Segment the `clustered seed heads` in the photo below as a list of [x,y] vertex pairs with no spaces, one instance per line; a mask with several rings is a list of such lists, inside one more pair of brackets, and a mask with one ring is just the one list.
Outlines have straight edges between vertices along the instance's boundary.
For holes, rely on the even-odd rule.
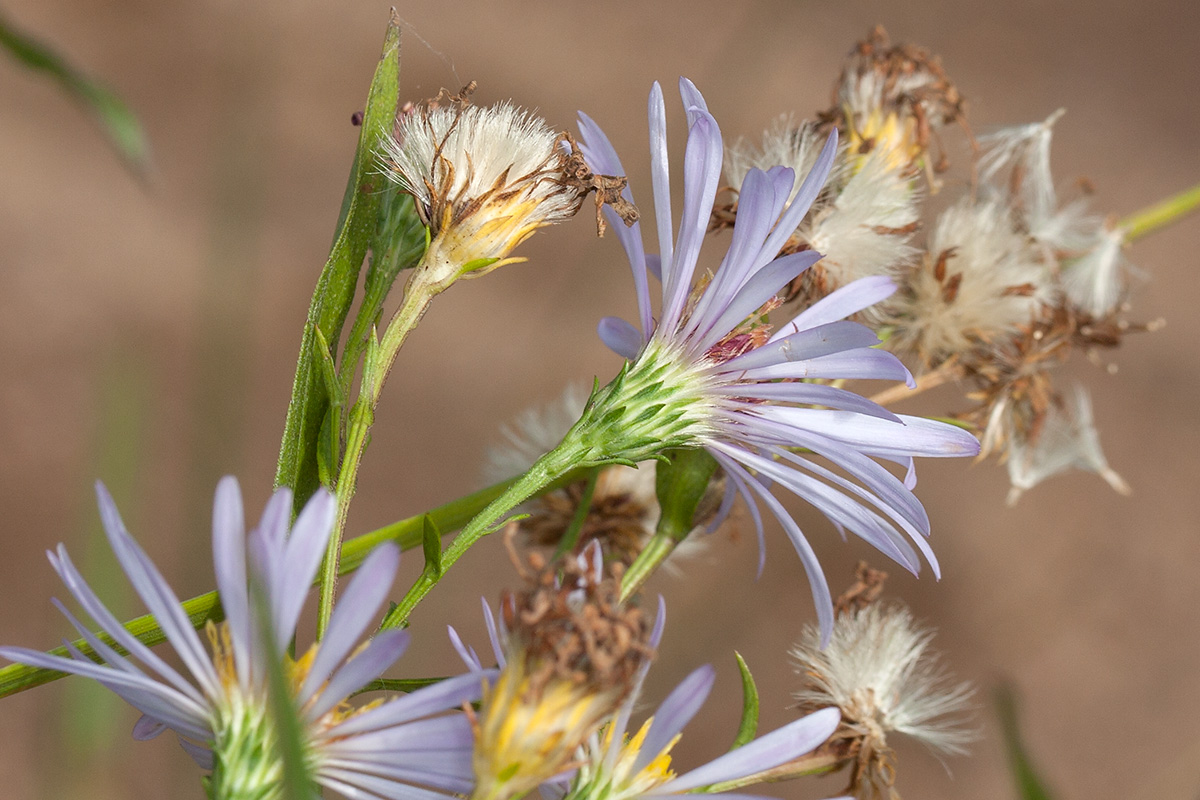
[[[836,126],[843,141],[828,182],[788,244],[790,251],[817,250],[824,258],[792,282],[785,297],[785,315],[819,300],[857,278],[885,274],[898,284],[894,296],[858,314],[928,387],[955,379],[963,384],[972,407],[949,412],[981,434],[982,454],[1008,460],[1015,496],[1035,483],[1071,466],[1097,472],[1119,491],[1129,488],[1103,459],[1089,412],[1084,422],[1077,399],[1069,402],[1054,380],[1055,369],[1076,352],[1104,366],[1099,351],[1117,347],[1125,333],[1153,329],[1162,323],[1134,323],[1126,319],[1131,268],[1125,256],[1126,234],[1112,219],[1089,212],[1087,196],[1061,201],[1049,163],[1053,128],[1064,113],[1061,109],[1043,121],[1008,127],[975,140],[968,126],[965,99],[936,58],[920,48],[892,43],[878,27],[851,54],[833,90],[833,105],[810,122],[786,117],[765,132],[761,144],[735,143],[726,160],[726,180],[736,187],[750,168],[782,163],[800,172],[812,164],[822,131]],[[954,185],[958,196],[932,214],[926,195],[946,188],[948,127],[958,125],[971,153],[970,173]],[[737,199],[715,208],[710,229],[729,228],[737,216]],[[1053,447],[1039,442],[1051,414],[1061,423]]]

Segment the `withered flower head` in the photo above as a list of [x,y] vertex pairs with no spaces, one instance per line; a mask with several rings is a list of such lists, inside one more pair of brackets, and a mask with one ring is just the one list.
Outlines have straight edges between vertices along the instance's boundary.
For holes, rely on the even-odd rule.
[[852,762],[851,791],[861,798],[898,797],[894,789],[896,758],[886,739],[893,732],[911,736],[941,754],[962,754],[975,734],[963,725],[962,716],[974,691],[968,683],[954,683],[930,647],[934,632],[917,625],[908,609],[900,605],[839,603],[843,610],[837,615],[830,643],[821,650],[819,630],[809,625],[791,653],[803,683],[796,695],[802,713],[832,705],[841,709],[842,722],[830,745]]
[[497,680],[486,688],[477,722],[474,762],[476,800],[504,800],[519,797],[570,766],[578,748],[614,714],[634,686],[638,672],[652,654],[649,624],[640,609],[619,604],[620,565],[605,569],[598,543],[553,565],[534,553],[521,573],[527,584],[521,591],[506,593],[502,603],[501,626],[506,641],[500,654],[503,664]]
[[938,127],[963,120],[964,100],[946,75],[938,59],[921,48],[903,44],[892,45],[882,27],[878,26],[853,51],[834,90],[834,106],[823,117],[841,129],[851,152],[864,156],[873,152],[883,152],[896,167],[925,166],[932,170],[944,170],[943,155],[932,161],[928,157]]
[[543,120],[506,102],[488,107],[470,105],[465,97],[473,85],[457,96],[437,98],[413,108],[399,118],[394,138],[387,140],[388,176],[414,197],[423,222],[430,227],[432,259],[461,274],[482,274],[503,264],[524,259],[510,257],[511,251],[541,226],[555,223],[576,214],[586,191],[568,176],[570,157],[562,136],[549,129]]

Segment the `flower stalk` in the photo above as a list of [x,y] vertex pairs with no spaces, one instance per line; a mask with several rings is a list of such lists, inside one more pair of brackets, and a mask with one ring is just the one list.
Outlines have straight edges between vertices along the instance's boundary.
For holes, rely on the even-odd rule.
[[1121,221],[1118,226],[1124,233],[1126,243],[1135,241],[1168,226],[1200,208],[1200,184],[1197,185],[1131,214]]

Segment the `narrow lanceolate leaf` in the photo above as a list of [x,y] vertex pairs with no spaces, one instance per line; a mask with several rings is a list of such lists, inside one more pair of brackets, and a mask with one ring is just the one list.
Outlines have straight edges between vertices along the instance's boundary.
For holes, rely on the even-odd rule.
[[744,659],[739,653],[734,652],[741,676],[743,692],[743,707],[740,725],[730,750],[734,750],[753,740],[756,734],[759,715],[759,696],[754,679]]
[[1034,767],[1025,747],[1021,733],[1015,692],[1011,686],[1004,685],[997,688],[994,695],[995,705],[1000,721],[1010,766],[1017,791],[1017,796],[1023,800],[1052,800],[1053,796]]
[[138,119],[113,92],[101,84],[91,80],[48,46],[14,28],[4,16],[0,14],[0,48],[6,51],[26,67],[44,74],[52,79],[96,120],[108,140],[129,167],[139,174],[145,173],[150,168],[150,153],[148,141]]
[[398,94],[400,27],[394,17],[388,28],[380,61],[370,88],[359,143],[345,197],[338,232],[328,260],[318,280],[305,325],[275,480],[276,486],[288,486],[294,490],[294,509],[298,511],[318,487],[317,451],[321,425],[330,407],[330,399],[315,346],[315,331],[319,327],[334,352],[351,306],[362,265],[376,228],[380,193],[378,159],[382,141],[390,132],[394,123]]

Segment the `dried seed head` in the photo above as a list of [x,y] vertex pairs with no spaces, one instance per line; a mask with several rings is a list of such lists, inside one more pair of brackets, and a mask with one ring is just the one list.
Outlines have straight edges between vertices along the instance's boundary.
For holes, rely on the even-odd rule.
[[579,747],[611,717],[634,686],[636,675],[653,652],[648,643],[650,629],[640,609],[618,604],[620,565],[604,569],[599,546],[594,544],[582,553],[551,565],[534,553],[521,568],[527,585],[521,591],[506,593],[502,605],[502,621],[507,637],[505,665],[496,681],[485,692],[477,723],[474,762],[477,800],[503,800],[520,796],[570,766]]
[[436,253],[459,268],[475,263],[469,272],[481,273],[513,260],[509,253],[538,228],[567,218],[577,213],[585,193],[568,177],[569,154],[560,135],[552,131],[541,119],[506,102],[490,107],[471,106],[464,93],[446,98],[445,93],[400,115],[394,138],[387,141],[388,175],[415,198],[422,221],[429,226]]
[[796,695],[802,713],[835,704],[842,711],[842,725],[831,741],[833,749],[855,759],[850,791],[862,798],[895,797],[896,757],[886,740],[888,732],[905,733],[942,754],[961,754],[976,735],[962,724],[974,689],[967,683],[954,683],[930,647],[933,632],[918,626],[904,606],[873,603],[854,610],[852,604],[837,616],[829,645],[822,651],[818,629],[810,625],[791,653],[803,683]]

